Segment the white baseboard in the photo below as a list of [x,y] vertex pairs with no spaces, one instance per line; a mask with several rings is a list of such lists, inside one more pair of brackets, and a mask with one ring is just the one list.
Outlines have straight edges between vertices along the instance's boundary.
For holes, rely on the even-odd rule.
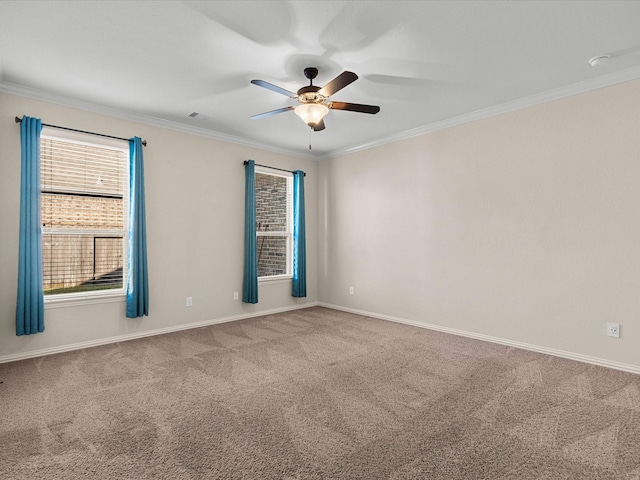
[[472,332],[426,323],[355,309],[320,302],[319,306],[347,312],[378,319],[390,321],[432,330],[494,343],[550,355],[595,365],[614,369],[636,374],[640,374],[640,366],[622,363],[576,353],[555,349],[540,346]]
[[596,357],[589,356],[491,336],[397,317],[320,302],[311,303],[231,316],[134,333],[66,345],[22,353],[0,356],[0,363],[4,363],[92,347],[185,330],[229,322],[318,306],[374,318],[413,326],[489,342],[564,358],[632,373],[640,375],[640,366],[622,363]]
[[298,305],[274,309],[251,313],[245,313],[238,315],[185,324],[169,327],[133,333],[100,339],[76,343],[22,353],[0,356],[0,363],[4,363],[60,353],[108,344],[121,342],[135,339],[158,335],[223,323],[280,313],[287,311],[303,309],[311,307],[318,306],[319,302],[313,302],[302,305]]

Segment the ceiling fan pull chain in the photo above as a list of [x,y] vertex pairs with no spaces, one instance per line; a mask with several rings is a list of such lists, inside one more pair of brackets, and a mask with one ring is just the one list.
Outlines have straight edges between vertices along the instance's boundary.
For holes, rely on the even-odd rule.
[[309,150],[313,149],[312,148],[311,143],[311,138],[312,128],[309,128]]

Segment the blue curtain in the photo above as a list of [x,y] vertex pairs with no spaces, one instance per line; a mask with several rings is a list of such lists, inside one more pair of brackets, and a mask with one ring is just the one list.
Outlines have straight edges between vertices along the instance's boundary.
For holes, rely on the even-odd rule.
[[248,303],[258,303],[258,276],[257,253],[256,222],[255,174],[255,164],[253,160],[248,160],[245,165],[245,251],[244,268],[243,291],[243,302]]
[[21,122],[21,180],[19,246],[18,279],[18,291],[16,311],[16,335],[23,335],[33,334],[44,331],[44,306],[41,228],[40,179],[40,135],[42,128],[42,123],[40,119],[24,116]]
[[293,269],[292,292],[292,297],[306,297],[306,251],[305,218],[304,181],[304,172],[298,170],[293,173]]
[[134,137],[130,142],[130,196],[129,207],[128,260],[126,298],[126,316],[132,318],[149,315],[149,299],[146,238],[146,225],[143,154],[141,141],[140,137]]

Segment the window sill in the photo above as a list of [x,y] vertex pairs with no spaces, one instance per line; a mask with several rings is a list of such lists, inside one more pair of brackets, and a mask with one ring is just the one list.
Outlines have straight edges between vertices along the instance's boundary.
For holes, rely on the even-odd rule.
[[262,283],[272,284],[281,283],[290,283],[292,279],[292,275],[277,275],[279,276],[259,277],[257,282]]
[[45,309],[58,308],[63,308],[75,306],[79,306],[99,304],[125,302],[126,300],[126,294],[121,290],[109,293],[65,294],[56,295],[51,297],[44,296]]

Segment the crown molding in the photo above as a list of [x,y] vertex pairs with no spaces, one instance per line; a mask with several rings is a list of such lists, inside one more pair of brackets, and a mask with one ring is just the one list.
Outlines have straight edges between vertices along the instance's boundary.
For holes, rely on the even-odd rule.
[[640,66],[596,77],[588,80],[509,102],[479,110],[466,114],[436,122],[388,136],[379,138],[374,141],[332,151],[322,155],[313,155],[303,152],[286,149],[236,136],[162,119],[147,115],[134,113],[110,107],[54,94],[33,88],[5,82],[0,79],[0,91],[11,94],[128,120],[152,126],[169,129],[257,149],[319,161],[343,156],[445,129],[488,118],[502,114],[580,94],[640,78]]
[[0,92],[29,98],[40,101],[78,109],[153,126],[209,138],[247,147],[259,149],[275,153],[315,160],[319,157],[292,150],[280,148],[264,143],[252,141],[245,138],[214,131],[195,126],[188,125],[147,115],[127,111],[94,103],[55,94],[30,87],[0,81]]
[[322,159],[334,158],[411,138],[483,119],[549,102],[626,82],[640,78],[640,66],[593,78],[588,80],[509,102],[479,110],[473,112],[408,130],[367,143],[352,147],[335,151]]

